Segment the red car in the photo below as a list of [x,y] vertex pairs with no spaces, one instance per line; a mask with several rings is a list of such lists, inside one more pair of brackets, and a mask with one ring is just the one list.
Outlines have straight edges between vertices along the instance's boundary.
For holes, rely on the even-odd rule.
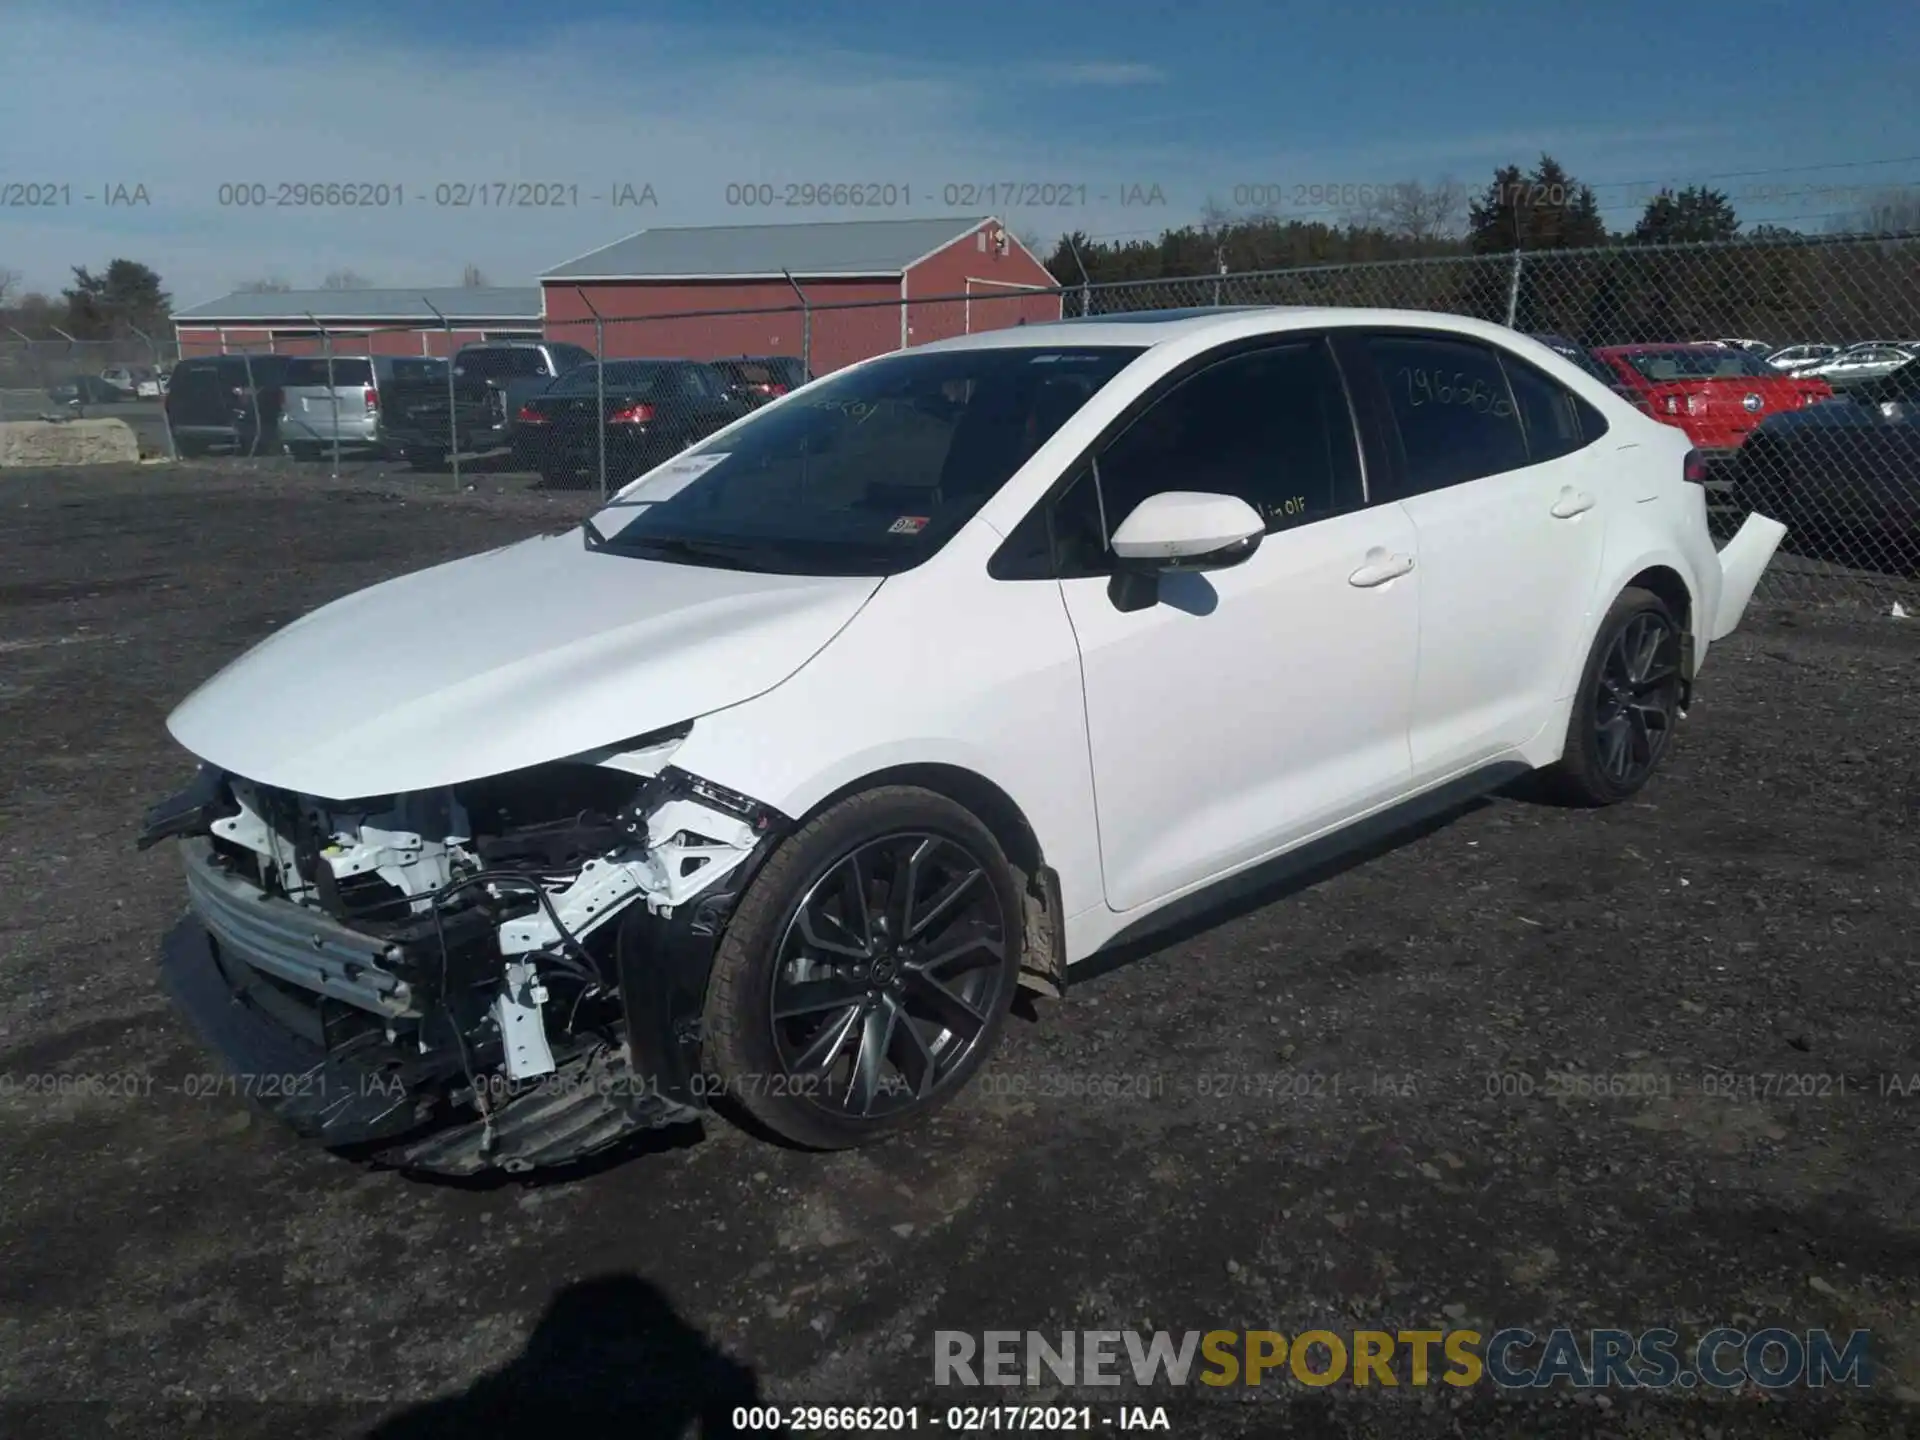
[[1767,416],[1801,408],[1831,398],[1833,391],[1825,381],[1782,373],[1750,352],[1707,344],[1642,344],[1597,348],[1593,353],[1618,376],[1621,385],[1654,417],[1682,429],[1703,452],[1732,452]]

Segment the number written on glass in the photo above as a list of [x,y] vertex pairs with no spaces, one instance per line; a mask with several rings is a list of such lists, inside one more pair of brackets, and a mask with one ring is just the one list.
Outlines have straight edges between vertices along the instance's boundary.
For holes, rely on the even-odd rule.
[[1405,388],[1410,406],[1416,408],[1431,404],[1464,406],[1477,413],[1503,419],[1513,415],[1513,406],[1502,385],[1497,391],[1485,378],[1470,378],[1463,372],[1443,372],[1403,366],[1397,373],[1397,378]]

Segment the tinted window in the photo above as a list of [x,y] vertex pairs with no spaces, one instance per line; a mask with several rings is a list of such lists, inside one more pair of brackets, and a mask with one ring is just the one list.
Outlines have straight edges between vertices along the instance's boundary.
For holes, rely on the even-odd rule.
[[472,378],[491,379],[528,377],[547,373],[544,357],[538,350],[521,347],[464,352],[456,358],[456,368],[461,375]]
[[1370,336],[1364,342],[1365,351],[1384,389],[1404,470],[1403,493],[1417,494],[1524,467],[1529,463],[1526,440],[1497,355],[1490,348],[1474,343],[1436,337]]
[[703,365],[686,366],[682,372],[684,392],[689,396],[702,401],[715,402],[725,399],[726,383],[716,370]]
[[1277,346],[1222,360],[1195,374],[1161,397],[1098,455],[1098,493],[1089,472],[1057,502],[1052,543],[1061,575],[1096,573],[1105,567],[1105,538],[1148,496],[1168,490],[1191,490],[1234,495],[1254,507],[1271,533],[1357,508],[1363,502],[1358,453],[1344,387],[1327,347],[1318,340]]
[[[1530,461],[1539,463],[1569,454],[1603,431],[1598,429],[1591,435],[1583,434],[1581,403],[1568,390],[1510,355],[1502,358],[1512,396],[1516,402],[1525,434]],[[1596,411],[1594,417],[1604,427]]]
[[548,349],[558,370],[563,373],[585,364],[593,363],[594,357],[592,353],[577,345],[560,343],[549,345]]
[[613,551],[682,563],[741,566],[789,573],[888,574],[916,565],[938,550],[1064,422],[1140,352],[1136,347],[1035,347],[895,354],[828,378],[806,402],[764,408],[725,437],[705,441],[625,490],[591,522]]
[[282,383],[289,387],[325,387],[330,383],[336,386],[362,386],[372,383],[372,364],[366,359],[335,357],[331,363],[331,383],[329,379],[329,362],[323,358],[302,358],[288,361]]
[[[628,362],[612,361],[604,366],[604,388],[626,394],[638,394],[652,391],[668,367],[658,362],[646,361]],[[553,384],[550,394],[593,394],[601,388],[600,367],[593,363],[569,371]]]
[[398,358],[388,362],[390,377],[397,381],[409,381],[444,380],[446,376],[445,362],[439,359],[425,358],[416,359]]

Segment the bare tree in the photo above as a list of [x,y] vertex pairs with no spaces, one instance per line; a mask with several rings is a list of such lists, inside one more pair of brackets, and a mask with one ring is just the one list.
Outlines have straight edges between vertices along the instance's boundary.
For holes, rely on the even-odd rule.
[[1901,186],[1895,185],[1872,193],[1859,205],[1847,213],[1833,217],[1826,227],[1833,233],[1873,234],[1920,232],[1920,186]]
[[333,291],[340,291],[372,288],[372,281],[349,268],[341,268],[328,273],[321,282],[321,289]]
[[1410,180],[1384,187],[1376,193],[1367,193],[1346,218],[1348,223],[1363,228],[1373,228],[1414,242],[1456,238],[1462,231],[1468,208],[1468,189],[1458,180],[1447,176],[1431,184]]
[[248,280],[241,283],[236,287],[236,293],[255,294],[278,293],[289,293],[293,287],[285,280],[278,277],[267,277]]
[[487,286],[489,282],[479,267],[474,262],[468,262],[464,268],[461,281],[462,288],[479,288]]
[[10,304],[21,283],[20,273],[7,267],[0,267],[0,308],[4,308]]

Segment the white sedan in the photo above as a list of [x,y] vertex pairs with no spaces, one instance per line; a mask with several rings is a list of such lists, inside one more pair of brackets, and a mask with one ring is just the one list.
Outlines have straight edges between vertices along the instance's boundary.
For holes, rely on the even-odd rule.
[[1668,751],[1710,646],[1735,628],[1783,530],[1756,515],[1716,554],[1698,461],[1685,440],[1546,347],[1495,324],[1423,312],[1258,309],[1151,314],[1018,327],[887,354],[805,385],[639,478],[584,525],[388,581],[292,623],[206,683],[170,716],[171,733],[202,765],[192,786],[150,813],[141,843],[179,838],[192,909],[163,947],[163,971],[181,1007],[263,1103],[326,1144],[372,1145],[389,1164],[454,1173],[561,1163],[728,1099],[775,1133],[812,1147],[859,1145],[924,1118],[985,1062],[1017,986],[1058,995],[1088,957],[1358,838],[1540,769],[1573,800],[1599,806],[1635,795]]

